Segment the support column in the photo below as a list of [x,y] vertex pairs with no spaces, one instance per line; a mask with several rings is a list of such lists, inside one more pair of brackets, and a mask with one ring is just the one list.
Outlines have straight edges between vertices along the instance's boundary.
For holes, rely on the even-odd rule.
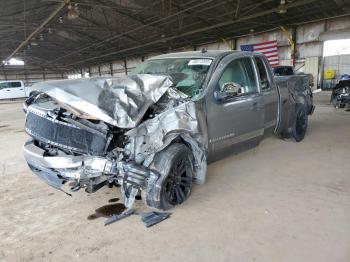
[[114,75],[113,68],[113,63],[110,63],[110,73],[112,77]]
[[294,68],[296,63],[297,49],[297,27],[293,27],[292,32],[292,40],[293,38],[292,52],[293,66]]
[[233,50],[237,50],[237,40],[238,39],[234,38],[232,40],[232,46]]
[[125,74],[128,75],[127,64],[127,60],[128,59],[124,58],[124,62]]

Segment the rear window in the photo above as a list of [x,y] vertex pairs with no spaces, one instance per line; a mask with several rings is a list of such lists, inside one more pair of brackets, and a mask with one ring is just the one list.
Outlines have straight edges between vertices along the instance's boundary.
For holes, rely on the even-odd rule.
[[274,75],[279,76],[284,76],[293,75],[294,73],[293,68],[291,67],[285,66],[287,67],[278,67],[273,70],[274,71]]

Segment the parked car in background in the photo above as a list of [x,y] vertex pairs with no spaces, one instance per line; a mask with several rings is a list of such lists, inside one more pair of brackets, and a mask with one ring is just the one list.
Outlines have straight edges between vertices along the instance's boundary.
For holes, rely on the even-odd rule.
[[10,99],[21,98],[26,97],[26,94],[24,85],[23,81],[17,80],[12,80],[8,81],[0,81],[0,99]]
[[314,78],[312,74],[308,74],[301,72],[295,72],[292,66],[278,66],[274,68],[273,67],[273,72],[275,76],[284,76],[299,75],[303,75],[307,76],[310,86],[313,87],[314,85]]
[[336,108],[343,108],[347,105],[350,104],[350,78],[344,77],[341,78],[345,80],[340,80],[338,84],[332,89],[331,100],[331,104]]

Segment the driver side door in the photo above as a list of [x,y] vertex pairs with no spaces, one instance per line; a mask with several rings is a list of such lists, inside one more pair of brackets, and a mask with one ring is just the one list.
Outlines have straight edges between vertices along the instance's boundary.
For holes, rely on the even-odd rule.
[[[260,141],[264,132],[264,103],[263,98],[260,92],[253,61],[251,56],[238,57],[234,54],[225,57],[217,68],[209,84],[209,92],[206,97],[207,123],[208,130],[209,160],[211,162],[222,158],[232,153],[237,153],[243,150],[256,146]],[[235,93],[225,89],[230,89],[233,85],[235,88]],[[237,93],[237,86],[240,89]]]

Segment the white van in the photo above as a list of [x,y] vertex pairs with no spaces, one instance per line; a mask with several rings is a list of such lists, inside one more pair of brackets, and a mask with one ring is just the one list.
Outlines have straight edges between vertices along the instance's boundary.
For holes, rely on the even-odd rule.
[[0,81],[0,99],[8,99],[21,98],[26,97],[26,94],[24,85],[23,81],[17,80],[13,80],[9,81]]

